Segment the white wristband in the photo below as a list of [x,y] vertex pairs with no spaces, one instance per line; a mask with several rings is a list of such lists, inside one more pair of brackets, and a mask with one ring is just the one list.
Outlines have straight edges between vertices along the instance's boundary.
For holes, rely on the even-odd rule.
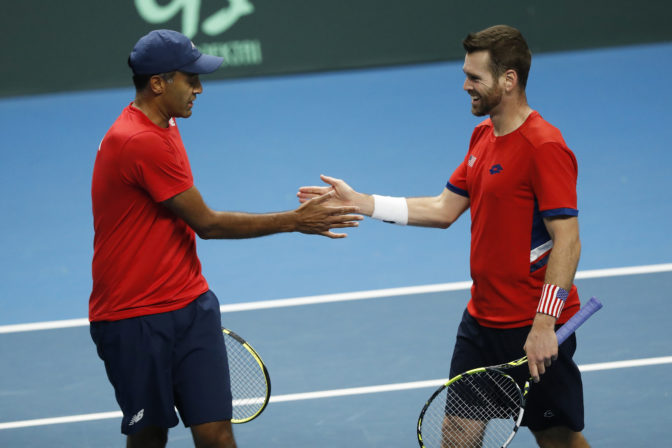
[[408,221],[408,208],[406,198],[400,197],[379,196],[374,194],[374,209],[371,217],[386,222],[401,225],[407,225]]

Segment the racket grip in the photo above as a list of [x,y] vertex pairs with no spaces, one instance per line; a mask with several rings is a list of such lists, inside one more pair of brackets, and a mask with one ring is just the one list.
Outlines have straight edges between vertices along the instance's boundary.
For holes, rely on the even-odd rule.
[[572,334],[589,318],[603,306],[597,298],[593,297],[555,333],[556,334],[559,346],[561,344]]

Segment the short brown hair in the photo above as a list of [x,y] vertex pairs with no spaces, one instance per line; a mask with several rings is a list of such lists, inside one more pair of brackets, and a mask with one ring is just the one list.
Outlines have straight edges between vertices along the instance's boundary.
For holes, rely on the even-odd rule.
[[467,53],[472,53],[478,51],[489,51],[491,62],[491,71],[495,77],[499,77],[507,70],[512,69],[517,72],[520,84],[523,90],[525,89],[531,65],[531,53],[527,44],[520,31],[512,27],[505,25],[496,25],[478,32],[468,34],[462,43],[464,48]]

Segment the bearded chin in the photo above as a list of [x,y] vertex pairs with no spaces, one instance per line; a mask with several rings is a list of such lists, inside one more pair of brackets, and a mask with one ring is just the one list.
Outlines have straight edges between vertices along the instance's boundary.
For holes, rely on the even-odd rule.
[[491,108],[486,104],[482,104],[478,107],[472,108],[472,114],[475,116],[480,117],[485,116],[489,114]]
[[472,114],[475,116],[480,117],[489,115],[494,108],[499,105],[502,99],[502,95],[501,91],[497,90],[481,97],[480,104],[476,107],[472,107]]

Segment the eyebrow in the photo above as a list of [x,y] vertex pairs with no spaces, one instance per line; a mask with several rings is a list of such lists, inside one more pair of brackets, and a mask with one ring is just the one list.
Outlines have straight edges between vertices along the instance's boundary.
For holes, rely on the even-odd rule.
[[463,68],[463,71],[468,77],[476,79],[481,79],[481,76],[478,75],[468,71]]

